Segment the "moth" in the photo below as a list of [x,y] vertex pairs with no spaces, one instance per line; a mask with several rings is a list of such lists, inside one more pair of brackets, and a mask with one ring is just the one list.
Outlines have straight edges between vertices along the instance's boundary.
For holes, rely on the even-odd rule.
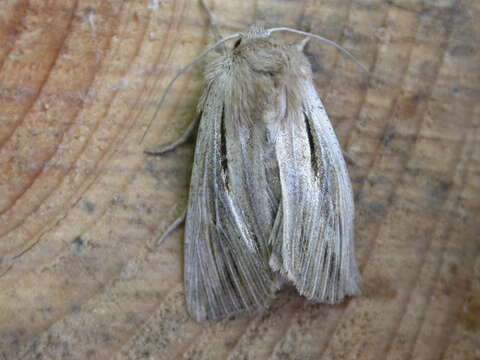
[[[360,293],[360,278],[355,258],[353,229],[354,207],[352,188],[341,148],[323,105],[316,91],[309,62],[302,50],[305,42],[288,44],[275,38],[272,34],[277,31],[291,31],[330,42],[316,35],[286,28],[265,29],[255,26],[245,32],[224,38],[199,57],[229,40],[237,39],[233,46],[208,64],[205,74],[206,86],[198,106],[200,116],[186,217],[184,248],[184,282],[187,308],[192,317],[198,321],[216,319],[255,312],[268,307],[278,289],[286,282],[293,284],[301,295],[314,302],[333,304]],[[161,154],[184,142],[193,129],[193,124],[177,142],[147,153]],[[165,234],[181,222],[179,218]]]

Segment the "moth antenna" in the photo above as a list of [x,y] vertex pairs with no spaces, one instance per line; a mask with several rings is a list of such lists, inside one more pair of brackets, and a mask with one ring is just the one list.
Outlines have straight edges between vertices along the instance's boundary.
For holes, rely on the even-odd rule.
[[278,28],[273,28],[266,30],[270,33],[281,31],[285,31],[294,33],[309,37],[316,39],[333,46],[339,50],[357,64],[363,70],[369,74],[371,73],[365,65],[364,65],[354,56],[347,50],[335,42],[319,35],[290,28],[286,27],[280,27]]
[[[217,41],[223,38],[221,35],[216,17],[214,15],[210,10],[205,1],[206,0],[200,0],[200,3],[206,14],[207,14],[210,25],[214,34],[215,40]],[[221,47],[223,55],[224,54],[226,54],[227,50],[224,44]]]
[[238,38],[242,35],[238,33],[224,38],[216,42],[215,44],[208,48],[191,62],[181,69],[178,72],[172,80],[168,84],[162,96],[148,125],[141,138],[140,143],[141,144],[150,128],[160,109],[163,104],[168,93],[170,89],[178,78],[186,72],[195,64],[212,51],[227,41]]

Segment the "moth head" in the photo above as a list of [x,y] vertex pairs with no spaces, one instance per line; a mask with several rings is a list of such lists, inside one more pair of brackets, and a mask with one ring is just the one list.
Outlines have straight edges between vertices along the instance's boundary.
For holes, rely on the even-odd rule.
[[240,39],[244,38],[246,39],[250,39],[269,38],[270,36],[270,32],[260,25],[256,24],[256,25],[251,26],[248,30],[240,34]]
[[268,31],[256,26],[241,34],[235,42],[231,51],[231,56],[234,63],[241,64],[248,67],[252,71],[259,74],[257,76],[277,76],[284,72],[288,64],[288,57],[283,44],[272,37]]
[[290,75],[299,76],[303,76],[308,73],[309,64],[303,54],[303,48],[307,41],[291,43],[287,43],[281,39],[272,36],[269,31],[257,26],[255,26],[240,35],[233,45],[231,52],[231,58],[233,63],[247,67],[260,77],[269,77],[275,80],[275,84],[292,79],[287,79]]
[[301,101],[300,82],[311,77],[310,66],[306,57],[302,52],[304,44],[298,45],[298,40],[294,45],[271,35],[269,31],[256,26],[243,33],[236,39],[230,52],[226,57],[222,58],[222,64],[229,60],[229,75],[233,80],[231,84],[231,90],[237,106],[241,108],[241,112],[247,119],[257,119],[267,123],[285,118],[288,104],[290,109],[298,108]]

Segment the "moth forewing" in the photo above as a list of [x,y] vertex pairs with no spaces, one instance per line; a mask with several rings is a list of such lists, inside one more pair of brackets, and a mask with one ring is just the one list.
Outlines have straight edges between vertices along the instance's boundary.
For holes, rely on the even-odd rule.
[[202,109],[202,115],[197,140],[186,221],[185,240],[185,287],[187,306],[192,316],[197,320],[214,319],[256,310],[267,306],[275,291],[275,276],[268,266],[265,258],[261,256],[253,240],[251,230],[244,218],[236,197],[228,188],[228,177],[224,176],[227,170],[222,167],[223,152],[225,144],[222,144],[222,123],[226,119],[222,115],[226,99],[223,81],[212,80],[209,85]]
[[[321,302],[335,303],[342,300],[345,296],[359,294],[359,276],[354,254],[353,230],[354,216],[354,206],[352,189],[347,169],[339,143],[319,97],[316,92],[313,82],[305,81],[303,85],[305,114],[315,142],[319,144],[315,153],[315,157],[321,160],[321,180],[325,183],[319,184],[318,188],[321,193],[318,204],[322,210],[313,214],[315,219],[311,222],[319,229],[330,235],[319,238],[320,254],[313,252],[311,254],[307,252],[306,257],[317,256],[317,261],[328,260],[327,254],[331,253],[329,261],[324,261],[322,272],[322,284],[320,292],[318,285],[304,288],[311,288],[306,296]],[[303,273],[306,280],[311,277],[307,273]],[[315,272],[310,275],[315,278]]]

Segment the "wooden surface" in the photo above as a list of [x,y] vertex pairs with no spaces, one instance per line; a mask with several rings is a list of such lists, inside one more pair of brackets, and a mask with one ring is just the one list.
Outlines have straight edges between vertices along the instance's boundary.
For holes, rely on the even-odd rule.
[[336,306],[311,305],[289,288],[280,292],[271,309],[263,314],[215,323],[196,324],[187,316],[182,291],[182,228],[156,248],[153,241],[185,206],[192,159],[192,143],[160,158],[145,157],[143,149],[174,140],[195,116],[195,107],[202,85],[199,67],[178,80],[143,144],[138,143],[168,80],[212,41],[204,15],[196,0],[3,0],[0,5],[0,360],[11,359],[480,359],[480,206],[480,2],[475,0],[281,0],[209,1],[225,35],[240,31],[255,21],[312,31],[341,43],[371,69],[374,75],[369,81],[354,64],[324,44],[311,41],[306,49],[315,72],[315,80],[343,147],[355,161],[350,167],[357,203],[356,239],[363,282],[363,295]]

